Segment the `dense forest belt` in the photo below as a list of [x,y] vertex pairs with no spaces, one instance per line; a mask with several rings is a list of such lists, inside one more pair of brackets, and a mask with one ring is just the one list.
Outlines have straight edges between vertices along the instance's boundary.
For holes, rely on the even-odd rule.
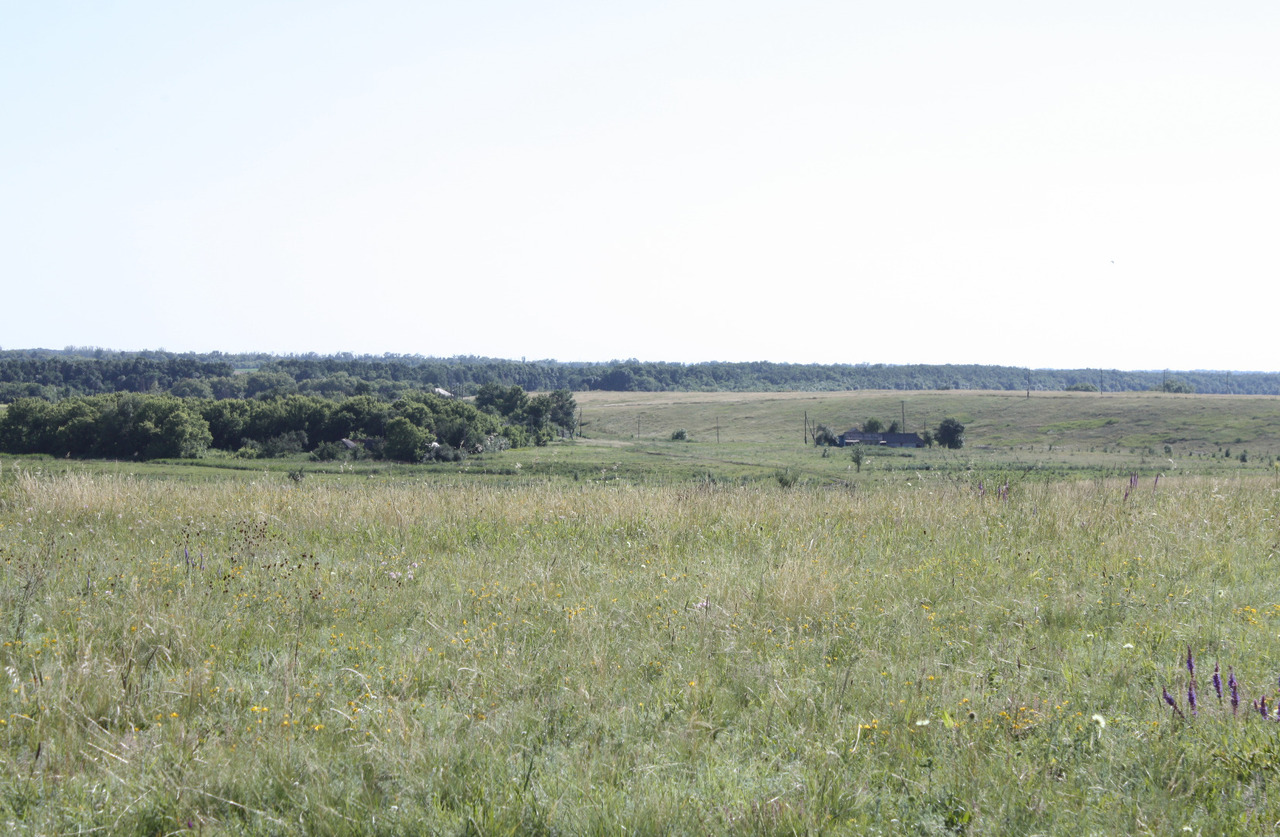
[[180,354],[161,352],[120,353],[101,350],[0,350],[0,404],[29,396],[47,400],[112,392],[163,392],[185,398],[227,399],[292,394],[344,397],[368,395],[392,402],[409,391],[440,388],[459,396],[475,395],[484,384],[521,387],[524,391],[733,391],[737,392],[883,390],[1116,391],[1159,391],[1210,394],[1280,394],[1280,374],[1263,372],[1072,370],[1028,369],[1024,367],[951,364],[794,364],[763,362],[662,363],[633,360],[583,363],[548,360],[522,361],[475,357],[435,358],[403,355],[361,356],[344,355]]

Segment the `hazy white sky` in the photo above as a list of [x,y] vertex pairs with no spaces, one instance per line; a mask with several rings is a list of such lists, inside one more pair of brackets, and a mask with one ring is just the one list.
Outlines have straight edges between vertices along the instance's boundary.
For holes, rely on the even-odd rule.
[[0,4],[0,348],[94,345],[122,349],[458,354],[586,360],[995,363],[1044,367],[1280,369],[1272,322],[1280,309],[1276,242],[1280,220],[1280,2],[1084,1],[1064,2],[773,2],[702,0],[671,2],[272,2],[39,2]]

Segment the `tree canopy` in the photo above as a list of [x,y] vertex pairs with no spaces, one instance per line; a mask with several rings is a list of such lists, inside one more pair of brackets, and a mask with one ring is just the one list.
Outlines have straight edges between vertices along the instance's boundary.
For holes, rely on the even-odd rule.
[[199,456],[210,448],[259,456],[318,449],[352,439],[375,456],[410,461],[441,457],[440,448],[463,453],[549,442],[558,430],[570,433],[571,427],[556,421],[572,421],[575,405],[568,391],[528,398],[523,392],[511,392],[511,413],[479,408],[471,403],[414,390],[389,403],[367,394],[339,400],[293,393],[248,399],[198,399],[164,395],[124,393],[72,397],[53,402],[37,398],[21,398],[10,404],[0,421],[0,450],[14,454],[41,453],[62,456],[123,459],[185,458]]
[[[690,364],[614,360],[596,363],[559,362],[552,360],[521,361],[469,356],[441,358],[412,355],[351,355],[183,354],[70,348],[63,350],[0,350],[0,404],[28,396],[49,400],[114,392],[167,393],[189,399],[271,398],[294,393],[336,399],[365,395],[391,403],[411,391],[441,388],[457,395],[478,395],[486,385],[532,392],[608,390],[623,391],[838,391],[865,389],[924,390],[955,389],[1059,391],[1092,388],[1108,391],[1160,390],[1169,378],[1164,372],[1085,369],[1063,370],[1029,370],[1024,367],[947,364],[794,364],[763,362],[714,362]],[[1174,380],[1189,393],[1280,394],[1280,373],[1179,372]]]
[[963,447],[965,427],[957,418],[947,417],[941,422],[935,433],[934,437],[938,443],[950,449],[959,449]]

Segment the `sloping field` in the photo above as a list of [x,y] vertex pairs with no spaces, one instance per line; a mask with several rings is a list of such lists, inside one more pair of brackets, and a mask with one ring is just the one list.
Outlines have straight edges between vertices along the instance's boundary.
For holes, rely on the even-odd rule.
[[1280,398],[1269,396],[1214,396],[1153,393],[1026,393],[954,391],[926,392],[864,391],[840,393],[577,393],[587,437],[623,440],[667,440],[674,429],[683,428],[696,440],[726,443],[775,442],[789,437],[802,442],[805,417],[841,433],[873,417],[886,424],[897,419],[909,432],[936,428],[944,417],[956,417],[966,425],[968,447],[982,449],[1053,447],[1081,451],[1106,447],[1171,449],[1177,455],[1209,454],[1230,446],[1268,455],[1280,452]]

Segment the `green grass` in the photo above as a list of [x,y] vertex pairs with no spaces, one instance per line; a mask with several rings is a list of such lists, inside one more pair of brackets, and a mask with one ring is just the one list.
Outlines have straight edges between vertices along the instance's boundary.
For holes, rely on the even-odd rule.
[[[585,394],[586,439],[436,466],[235,459],[138,463],[0,458],[0,820],[11,833],[285,833],[1040,833],[1260,833],[1280,818],[1270,784],[1280,762],[1279,725],[1219,705],[1208,679],[1215,661],[1234,667],[1248,701],[1278,695],[1280,610],[1273,573],[1279,539],[1276,399],[1137,395],[943,393],[741,394]],[[898,415],[906,398],[909,427],[956,415],[968,426],[965,450],[868,451],[859,472],[846,449],[823,452],[801,441],[804,416],[837,429]],[[1179,719],[1159,699],[1165,686],[1186,706],[1186,646],[1199,660],[1200,715]],[[669,441],[682,426],[692,441]]]
[[[300,469],[306,479],[362,483],[413,478],[435,483],[470,482],[516,486],[553,480],[579,483],[678,484],[698,480],[730,484],[773,483],[777,471],[790,472],[799,483],[835,487],[906,482],[927,471],[962,475],[976,468],[1033,479],[1140,474],[1271,474],[1280,451],[1280,398],[1261,396],[1193,396],[1146,393],[1019,393],[949,392],[747,393],[580,393],[584,437],[570,442],[470,457],[465,462],[417,466],[373,461],[319,463],[302,456],[272,460],[243,459],[216,451],[199,460],[134,463],[102,463],[31,459],[47,468],[177,479],[219,479],[220,471],[244,480],[276,480]],[[935,428],[944,417],[956,416],[967,426],[964,450],[868,450],[860,472],[845,449],[821,450],[805,443],[804,422],[822,423],[840,432],[873,417],[888,422],[905,414],[908,430]],[[690,441],[669,439],[674,429],[687,429]]]
[[[1267,791],[1280,759],[1275,725],[1218,707],[1207,678],[1214,661],[1234,666],[1249,699],[1275,692],[1280,606],[1274,591],[1277,481],[1237,475],[1128,480],[1012,481],[1007,500],[996,472],[934,472],[837,491],[816,483],[637,482],[403,477],[156,479],[69,470],[37,473],[6,460],[0,475],[0,663],[6,681],[0,704],[0,818],[11,832],[208,833],[964,833],[1258,833],[1280,818],[1280,802]],[[1186,698],[1185,646],[1200,660],[1201,715],[1179,720],[1158,700],[1162,686]]]

